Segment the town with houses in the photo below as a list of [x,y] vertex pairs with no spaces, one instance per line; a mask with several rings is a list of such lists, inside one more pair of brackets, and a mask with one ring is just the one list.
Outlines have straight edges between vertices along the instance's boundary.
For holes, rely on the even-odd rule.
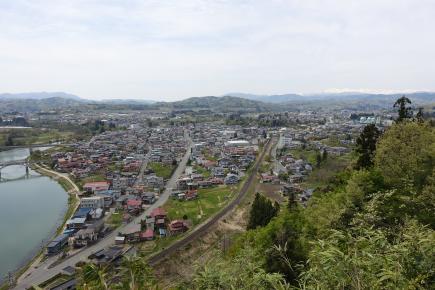
[[[63,233],[55,238],[47,246],[47,254],[54,255],[61,253],[67,246],[72,253],[78,249],[91,245],[121,224],[128,224],[138,217],[143,217],[139,222],[118,233],[112,242],[117,245],[149,241],[179,234],[189,230],[192,223],[181,216],[169,218],[163,206],[152,207],[165,191],[169,192],[169,198],[186,202],[200,199],[199,189],[237,185],[243,178],[256,159],[260,149],[269,137],[277,136],[276,148],[271,152],[274,160],[270,170],[259,175],[260,183],[280,184],[279,194],[287,197],[296,194],[300,203],[305,204],[312,194],[314,188],[305,188],[301,185],[314,169],[315,164],[306,159],[297,158],[290,153],[293,150],[311,149],[331,155],[341,156],[350,152],[356,136],[367,122],[385,126],[391,125],[387,118],[382,123],[380,118],[362,116],[357,121],[344,118],[339,122],[334,118],[310,112],[302,114],[285,113],[289,119],[297,119],[299,124],[293,128],[285,127],[273,129],[255,126],[225,125],[217,123],[199,123],[180,126],[172,126],[149,128],[130,124],[128,129],[119,131],[107,131],[92,137],[90,141],[83,141],[72,144],[66,150],[50,152],[52,168],[59,172],[68,174],[81,184],[81,190],[78,194],[79,204],[73,215],[67,221]],[[168,187],[169,179],[185,154],[189,158],[173,184]],[[330,146],[321,141],[333,135],[339,143],[334,146]],[[154,171],[152,165],[160,169],[165,168],[170,173],[163,176],[161,170]],[[115,214],[119,220],[116,224],[111,223]],[[280,178],[284,174],[285,179]]]
[[415,1],[253,1],[249,0],[103,1],[0,0],[0,290],[308,290],[435,289],[435,39],[435,0]]
[[43,151],[34,150],[31,159],[38,169],[68,178],[77,186],[76,190],[69,188],[71,213],[67,218],[62,230],[45,245],[44,254],[52,265],[66,266],[61,269],[71,275],[75,272],[72,262],[77,256],[97,264],[113,263],[129,251],[147,248],[150,257],[175,241],[191,235],[206,222],[234,200],[252,175],[257,179],[255,190],[280,203],[292,200],[305,207],[318,186],[310,177],[318,171],[327,158],[343,160],[352,152],[356,138],[367,124],[374,124],[381,129],[392,125],[390,112],[378,111],[376,115],[346,110],[331,111],[314,111],[275,113],[217,114],[210,119],[210,111],[199,112],[182,111],[169,113],[160,111],[146,114],[142,112],[102,112],[91,118],[87,113],[73,114],[26,114],[20,117],[4,114],[1,119],[12,124],[15,118],[23,118],[31,122],[67,124],[75,123],[96,126],[91,136],[66,140],[58,138],[50,149]]

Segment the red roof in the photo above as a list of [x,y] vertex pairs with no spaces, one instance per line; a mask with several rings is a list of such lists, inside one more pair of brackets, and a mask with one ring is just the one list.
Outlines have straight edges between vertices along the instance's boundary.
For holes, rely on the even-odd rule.
[[184,221],[182,220],[174,220],[169,224],[172,226],[177,226],[184,225]]
[[127,200],[127,206],[138,206],[142,205],[142,201],[141,200],[131,199],[129,200]]
[[83,185],[83,188],[89,188],[93,190],[102,189],[108,189],[109,185],[110,184],[106,181],[101,181],[99,182],[89,182]]
[[141,233],[140,236],[141,234],[141,238],[146,238],[144,239],[152,238],[154,237],[154,233],[152,229],[147,229],[146,231]]
[[185,223],[183,222],[185,221],[179,220],[175,220],[171,222],[169,226],[171,230],[175,230],[186,227]]
[[198,191],[197,193],[197,190],[188,190],[186,193],[186,195],[197,195]]
[[152,218],[153,217],[160,216],[166,216],[166,213],[164,209],[159,207],[159,208],[154,209],[151,213]]

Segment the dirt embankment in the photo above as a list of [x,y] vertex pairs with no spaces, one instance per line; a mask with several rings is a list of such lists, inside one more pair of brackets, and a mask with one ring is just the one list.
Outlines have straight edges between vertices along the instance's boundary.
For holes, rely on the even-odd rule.
[[[245,231],[248,222],[250,206],[257,191],[266,191],[260,186],[258,175],[256,175],[248,190],[246,195],[237,207],[209,229],[206,234],[192,242],[187,246],[163,260],[154,266],[155,273],[162,288],[166,289],[177,286],[184,281],[190,281],[197,267],[202,266],[217,256],[219,253],[228,251],[232,244],[239,234]],[[275,189],[268,188],[269,193]],[[278,196],[274,196],[276,200]]]
[[196,267],[204,265],[218,254],[218,252],[224,252],[228,250],[237,235],[245,231],[249,214],[249,208],[248,204],[252,203],[253,194],[249,194],[243,202],[245,204],[238,207],[231,213],[212,227],[208,233],[193,242],[187,247],[161,262],[154,267],[156,276],[161,283],[160,286],[165,289],[176,286],[182,281],[189,281],[192,277],[195,271]]

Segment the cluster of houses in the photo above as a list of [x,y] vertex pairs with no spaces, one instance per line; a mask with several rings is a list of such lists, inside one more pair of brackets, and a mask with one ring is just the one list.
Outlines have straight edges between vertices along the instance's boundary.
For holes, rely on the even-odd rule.
[[93,197],[83,198],[80,203],[79,207],[69,220],[66,223],[66,227],[63,233],[51,241],[47,246],[47,254],[51,255],[60,253],[68,243],[72,247],[76,248],[90,245],[96,242],[107,230],[104,221],[104,199],[99,196]]
[[87,246],[93,244],[111,228],[106,225],[105,213],[112,208],[116,208],[123,214],[122,218],[125,223],[131,221],[132,217],[138,215],[148,206],[152,204],[158,199],[154,192],[144,192],[138,195],[125,194],[121,195],[121,191],[113,189],[108,181],[101,182],[94,182],[86,183],[83,187],[84,193],[80,199],[80,203],[78,209],[66,223],[66,227],[63,233],[51,241],[47,247],[47,255],[57,254],[63,250],[67,244],[75,248]]
[[[283,148],[294,149],[306,148],[311,147],[322,152],[325,151],[330,154],[337,155],[342,155],[347,153],[351,151],[350,147],[355,141],[350,137],[358,132],[358,129],[355,129],[347,131],[346,128],[340,127],[345,132],[338,133],[333,130],[319,129],[319,127],[329,127],[326,125],[319,125],[312,132],[308,131],[284,128],[280,130],[280,134],[279,147]],[[341,139],[339,141],[342,146],[330,146],[325,144],[321,140],[331,136],[341,136]]]
[[[77,142],[70,152],[58,152],[51,154],[57,170],[68,173],[80,180],[95,174],[104,177],[104,181],[90,182],[84,184],[79,208],[67,223],[65,232],[53,241],[46,251],[54,254],[64,247],[65,242],[75,247],[82,247],[96,242],[105,230],[105,213],[111,208],[121,209],[123,222],[127,222],[139,214],[148,206],[156,201],[164,187],[165,181],[162,176],[158,176],[151,170],[142,168],[145,162],[158,162],[164,165],[173,165],[181,159],[187,147],[186,128],[193,142],[189,163],[184,174],[178,179],[172,197],[181,200],[189,201],[198,198],[198,189],[222,185],[233,185],[239,183],[249,167],[254,163],[261,143],[265,141],[264,128],[235,126],[210,123],[202,123],[181,127],[145,128],[134,126],[126,131],[108,131],[94,137],[88,142]],[[170,221],[163,209],[157,208],[139,225],[128,227],[128,231],[117,237],[117,243],[145,241],[182,232],[188,229],[188,222],[181,220]],[[279,183],[278,174],[283,171],[289,174],[289,178],[283,189],[283,193],[288,194],[297,193],[302,199],[309,198],[309,192],[302,191],[298,185],[312,170],[312,166],[306,161],[287,154],[277,159],[276,174],[263,173],[260,181],[264,183]],[[309,135],[316,131],[301,129],[294,130],[280,130],[280,145],[289,148],[298,148],[310,141],[310,146],[316,146],[334,154],[342,154],[346,149],[328,147],[319,141],[309,139]],[[317,127],[326,125],[317,123]]]
[[[332,121],[319,124],[315,122],[308,125],[301,125],[297,128],[281,128],[278,133],[280,137],[278,144],[278,148],[283,149],[311,149],[320,152],[326,152],[331,155],[340,156],[348,153],[352,150],[351,145],[355,142],[353,137],[358,134],[361,129],[360,125],[349,122],[340,124]],[[299,197],[300,202],[305,205],[312,195],[313,189],[303,189],[300,185],[309,175],[313,169],[313,165],[306,160],[295,158],[291,153],[285,153],[281,156],[277,157],[274,168],[275,178],[281,173],[285,173],[289,176],[282,187],[281,191],[284,195],[289,196],[295,195]],[[342,146],[331,146],[326,144],[323,140],[331,136],[336,136]],[[266,175],[263,182],[272,182],[275,180],[273,175]]]
[[[159,194],[164,187],[164,178],[157,175],[151,170],[145,170],[140,174],[144,162],[158,162],[164,164],[172,164],[179,161],[186,150],[187,145],[183,127],[170,127],[168,128],[139,128],[123,131],[111,131],[100,134],[92,138],[90,142],[79,142],[73,145],[69,152],[56,152],[51,155],[56,170],[67,173],[79,180],[98,174],[105,181],[88,182],[82,185],[83,190],[80,194],[80,204],[77,210],[66,223],[66,229],[62,234],[51,241],[47,247],[47,253],[51,255],[61,252],[67,244],[75,248],[86,246],[95,243],[109,228],[105,225],[106,213],[112,208],[120,210],[124,222],[130,221],[133,216],[137,216],[147,207],[159,198]],[[168,225],[171,233],[175,231],[176,223]],[[156,223],[156,228],[160,228],[160,218]]]
[[[113,181],[114,186],[124,190],[133,183],[146,155],[151,162],[160,162],[164,164],[172,164],[178,160],[185,152],[186,148],[186,141],[184,137],[184,129],[179,127],[169,127],[167,128],[139,128],[122,131],[108,131],[93,137],[90,142],[78,142],[72,145],[72,150],[69,152],[55,152],[51,156],[58,171],[69,173],[75,178],[82,179],[91,176],[97,172],[101,175],[108,175]],[[150,178],[150,184],[157,183]]]
[[258,150],[258,139],[262,137],[257,128],[243,128],[235,126],[231,127],[227,126],[210,124],[200,124],[195,127],[191,134],[194,144],[191,150],[190,165],[186,170],[185,174],[178,179],[177,184],[177,190],[182,192],[177,197],[189,199],[195,198],[195,190],[199,188],[207,188],[223,184],[228,185],[237,184],[248,168],[255,160]]
[[149,241],[153,240],[157,237],[164,237],[172,235],[176,235],[183,232],[187,231],[189,227],[189,222],[184,220],[169,220],[167,214],[163,208],[159,207],[152,210],[150,215],[146,216],[145,220],[142,220],[140,224],[131,225],[123,232],[118,234],[118,235],[115,239],[115,244],[133,243]]

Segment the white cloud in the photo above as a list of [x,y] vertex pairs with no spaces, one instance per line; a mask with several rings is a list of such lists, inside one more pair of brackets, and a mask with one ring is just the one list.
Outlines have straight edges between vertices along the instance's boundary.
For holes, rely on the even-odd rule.
[[222,94],[232,91],[245,91],[263,93],[309,92],[322,91],[326,88],[362,88],[366,90],[406,90],[435,89],[432,77],[435,73],[435,41],[433,37],[435,2],[428,0],[383,0],[351,1],[332,0],[322,1],[303,0],[283,1],[226,1],[222,0],[150,1],[66,1],[8,0],[0,2],[0,92],[41,91],[67,91],[86,97],[114,97],[172,99],[192,96]]

